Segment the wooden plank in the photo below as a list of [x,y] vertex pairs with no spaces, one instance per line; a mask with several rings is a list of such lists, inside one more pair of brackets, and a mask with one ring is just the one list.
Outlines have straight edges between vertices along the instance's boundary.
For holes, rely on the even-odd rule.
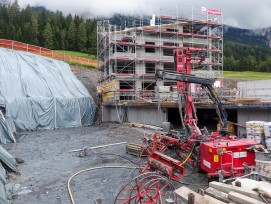
[[230,191],[228,195],[228,198],[238,203],[243,204],[265,204],[264,202],[260,201],[244,195],[233,191]]
[[223,202],[228,203],[231,201],[228,198],[228,194],[218,190],[211,187],[210,187],[204,191],[206,195],[208,195],[217,199]]
[[209,187],[211,187],[218,190],[223,192],[226,193],[230,193],[228,192],[233,191],[244,195],[255,199],[260,201],[263,200],[259,197],[257,192],[250,190],[245,189],[241,187],[238,187],[222,183],[216,182],[214,181],[209,183]]
[[180,198],[182,201],[187,203],[188,201],[188,195],[189,193],[193,193],[195,197],[195,204],[225,204],[225,202],[223,202],[207,195],[205,195],[203,196],[195,192],[184,186],[182,186],[174,191],[174,192],[178,198]]

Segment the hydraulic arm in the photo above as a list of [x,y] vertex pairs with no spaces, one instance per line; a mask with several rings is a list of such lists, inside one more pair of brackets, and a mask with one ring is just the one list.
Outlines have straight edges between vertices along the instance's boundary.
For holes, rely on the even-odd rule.
[[220,132],[221,136],[225,136],[227,133],[227,113],[222,105],[222,104],[213,87],[213,84],[214,80],[210,79],[202,78],[198,77],[188,74],[177,72],[167,71],[161,70],[157,70],[156,73],[156,78],[158,79],[175,81],[180,82],[192,83],[199,84],[206,90],[209,96],[214,103],[216,107],[217,113],[220,119],[221,124],[221,128]]

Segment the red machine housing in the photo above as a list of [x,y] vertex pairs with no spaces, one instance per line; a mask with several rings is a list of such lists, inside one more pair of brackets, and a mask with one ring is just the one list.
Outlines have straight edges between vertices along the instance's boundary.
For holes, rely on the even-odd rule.
[[200,145],[200,154],[201,168],[207,173],[209,177],[213,176],[217,176],[221,174],[225,177],[231,177],[240,176],[244,175],[245,171],[244,163],[247,163],[248,166],[255,166],[255,155],[254,151],[249,151],[249,147],[250,147],[259,143],[243,139],[222,140],[215,140],[208,142],[202,142]]

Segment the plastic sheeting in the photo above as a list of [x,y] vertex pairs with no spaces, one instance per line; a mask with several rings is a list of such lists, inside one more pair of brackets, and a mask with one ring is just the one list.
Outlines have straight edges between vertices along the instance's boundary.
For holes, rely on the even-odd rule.
[[92,125],[95,113],[95,102],[81,82],[73,74],[68,64],[64,62],[28,53],[0,48],[0,107],[5,108],[5,116],[12,131],[33,130],[62,128]]
[[2,143],[6,144],[7,140],[9,142],[16,142],[16,138],[14,136],[7,123],[6,124],[6,120],[3,114],[2,115],[2,111],[0,111],[0,143]]
[[2,163],[3,163],[12,170],[16,172],[17,172],[17,163],[15,158],[11,155],[1,146],[0,147],[0,184],[0,203],[3,204],[7,204],[11,203],[11,202],[8,197],[8,192],[6,186],[7,182],[6,177],[6,170],[3,168]]

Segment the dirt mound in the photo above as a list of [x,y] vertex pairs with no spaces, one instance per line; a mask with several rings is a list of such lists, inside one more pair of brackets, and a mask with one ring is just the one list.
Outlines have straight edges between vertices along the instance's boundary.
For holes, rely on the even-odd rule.
[[96,106],[96,113],[94,121],[97,123],[100,123],[101,121],[101,116],[100,101],[98,97],[97,90],[98,81],[99,77],[99,70],[94,68],[89,68],[81,66],[73,65],[71,65],[71,69],[72,71],[75,75],[83,84],[87,89],[93,98],[95,102]]

